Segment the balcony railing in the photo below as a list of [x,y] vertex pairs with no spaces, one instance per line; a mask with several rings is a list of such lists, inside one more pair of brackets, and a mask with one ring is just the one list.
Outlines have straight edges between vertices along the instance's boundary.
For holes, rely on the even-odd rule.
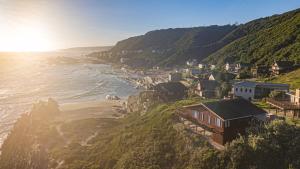
[[266,101],[271,104],[280,108],[287,110],[295,110],[300,109],[300,105],[293,104],[293,103],[288,100],[276,100],[272,98],[267,98]]

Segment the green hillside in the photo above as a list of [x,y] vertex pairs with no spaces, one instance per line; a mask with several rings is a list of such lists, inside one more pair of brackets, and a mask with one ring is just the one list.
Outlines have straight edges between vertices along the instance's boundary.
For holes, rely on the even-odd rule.
[[300,62],[300,54],[299,56],[300,48],[300,9],[294,11],[288,12],[281,15],[276,15],[269,17],[252,21],[241,26],[234,31],[244,32],[245,35],[229,44],[224,47],[208,57],[206,61],[213,63],[220,64],[227,62],[241,62],[257,64],[269,65],[275,60],[289,60],[293,61]]
[[[101,57],[110,61],[119,62],[120,58],[128,58],[127,64],[133,67],[138,67],[167,66],[171,66],[175,65],[182,64],[189,59],[203,59],[214,52],[223,47],[217,42],[224,38],[227,34],[233,31],[237,26],[233,25],[226,25],[224,26],[211,26],[205,27],[185,28],[167,29],[152,31],[140,36],[134,37],[118,42],[111,50],[113,56],[105,57]],[[99,56],[100,52],[94,53],[90,56]]]
[[293,89],[300,88],[300,69],[298,69],[296,70],[291,72],[280,76],[276,77],[270,81],[277,83],[282,83],[289,84]]
[[[299,154],[300,150],[299,141],[300,128],[294,125],[290,125],[282,121],[275,121],[265,126],[253,128],[248,132],[252,133],[246,138],[241,137],[235,140],[223,151],[219,151],[213,148],[200,136],[194,134],[180,123],[175,111],[180,107],[187,104],[199,103],[199,100],[186,100],[175,103],[160,105],[154,108],[145,114],[133,113],[124,118],[118,119],[109,119],[105,118],[93,119],[86,119],[64,122],[55,121],[55,117],[60,115],[54,107],[46,103],[34,106],[34,111],[29,115],[23,115],[17,122],[14,128],[2,146],[0,158],[0,169],[46,169],[51,168],[74,169],[122,169],[126,168],[135,169],[232,169],[268,168],[277,169],[284,169],[286,168],[295,169],[300,167]],[[87,141],[83,141],[95,132],[99,133],[95,137]]]
[[148,68],[154,66],[168,66],[183,65],[188,59],[193,59],[221,65],[227,62],[241,62],[257,64],[269,65],[275,60],[288,60],[300,62],[300,8],[283,14],[262,18],[240,25],[210,26],[206,27],[184,28],[168,29],[152,31],[140,36],[130,38],[119,42],[110,50],[110,54],[103,55],[99,52],[90,55],[113,62],[118,63],[121,58],[127,58],[125,64],[134,67],[139,67]]

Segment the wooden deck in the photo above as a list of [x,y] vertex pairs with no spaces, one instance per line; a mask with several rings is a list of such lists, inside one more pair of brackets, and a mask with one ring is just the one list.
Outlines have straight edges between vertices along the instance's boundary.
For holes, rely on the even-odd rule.
[[267,101],[267,103],[273,106],[282,110],[300,110],[300,105],[296,105],[291,103],[291,102],[286,100],[282,100],[282,101],[269,98],[265,101]]
[[207,130],[201,126],[197,124],[196,124],[188,119],[184,118],[185,117],[180,117],[180,121],[183,123],[185,127],[189,129],[195,134],[197,134],[201,136],[207,141],[215,148],[218,150],[224,150],[225,148],[224,146],[216,142],[211,138],[212,132]]

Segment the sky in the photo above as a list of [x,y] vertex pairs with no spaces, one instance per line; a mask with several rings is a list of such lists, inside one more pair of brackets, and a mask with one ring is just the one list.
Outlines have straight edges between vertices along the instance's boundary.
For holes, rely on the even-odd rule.
[[133,36],[140,35],[152,30],[169,28],[232,24],[237,23],[245,23],[254,19],[281,13],[300,8],[300,0],[0,0],[0,51],[47,50],[84,46],[100,46],[113,45],[118,41]]

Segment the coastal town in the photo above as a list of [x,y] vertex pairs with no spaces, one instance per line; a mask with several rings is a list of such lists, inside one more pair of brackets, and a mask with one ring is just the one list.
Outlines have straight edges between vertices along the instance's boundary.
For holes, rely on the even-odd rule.
[[[181,122],[188,129],[206,138],[217,149],[224,149],[224,145],[235,139],[241,134],[245,134],[247,128],[253,125],[253,120],[257,123],[268,123],[277,119],[300,119],[300,89],[296,89],[290,88],[290,85],[286,84],[268,82],[267,79],[290,72],[300,67],[296,64],[288,61],[274,61],[271,67],[261,66],[254,66],[250,64],[241,63],[235,64],[227,63],[218,68],[218,66],[201,63],[195,60],[188,60],[183,68],[178,68],[174,70],[154,67],[150,70],[144,71],[133,70],[122,67],[122,71],[140,74],[133,79],[138,88],[143,88],[139,95],[129,97],[124,107],[128,112],[145,112],[153,105],[157,103],[166,103],[189,98],[198,98],[202,100],[198,104],[185,106],[175,111]],[[119,62],[122,64],[123,59]]]

